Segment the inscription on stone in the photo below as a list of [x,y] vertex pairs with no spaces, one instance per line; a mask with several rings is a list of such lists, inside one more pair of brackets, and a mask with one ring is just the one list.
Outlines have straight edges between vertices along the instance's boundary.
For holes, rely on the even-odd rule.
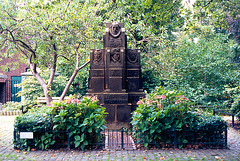
[[105,95],[104,102],[107,104],[126,104],[128,100],[128,95],[121,95],[117,94],[119,95],[111,94],[113,95]]
[[115,39],[111,37],[109,39],[109,43],[110,47],[119,47],[123,46],[123,41],[121,37]]
[[92,70],[92,77],[103,77],[104,75],[104,71],[102,70]]
[[110,70],[110,77],[121,77],[122,75],[122,70]]
[[139,70],[127,70],[127,77],[139,77]]
[[128,81],[128,89],[129,91],[133,91],[137,90],[139,85],[138,82],[130,81]]

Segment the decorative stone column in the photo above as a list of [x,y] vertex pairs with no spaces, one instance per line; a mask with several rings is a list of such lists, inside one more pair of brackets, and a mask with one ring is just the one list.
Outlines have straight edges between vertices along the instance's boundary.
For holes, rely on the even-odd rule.
[[106,23],[106,32],[103,36],[104,44],[103,43],[104,49],[92,49],[90,52],[90,60],[89,83],[89,88],[87,96],[97,96],[99,102],[102,106],[106,107],[106,111],[110,114],[107,115],[108,128],[117,128],[121,126],[127,126],[130,121],[131,112],[135,110],[137,105],[136,104],[139,99],[144,97],[144,93],[142,89],[141,77],[140,54],[140,49],[127,49],[127,37],[125,33],[124,23],[115,23]]

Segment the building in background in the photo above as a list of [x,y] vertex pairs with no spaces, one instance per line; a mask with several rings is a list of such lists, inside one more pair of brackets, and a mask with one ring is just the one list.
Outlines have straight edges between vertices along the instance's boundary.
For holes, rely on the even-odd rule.
[[[5,103],[9,101],[19,102],[21,101],[21,97],[17,97],[16,94],[22,88],[18,88],[18,84],[21,83],[22,77],[21,78],[21,73],[23,73],[27,71],[28,70],[28,66],[27,65],[23,63],[19,63],[17,57],[18,59],[18,55],[16,55],[12,58],[2,58],[0,54],[0,66],[4,66],[8,69],[3,71],[0,67],[0,103],[4,104]],[[18,62],[18,65],[14,65],[14,64],[7,66],[7,64],[10,64],[14,62]]]

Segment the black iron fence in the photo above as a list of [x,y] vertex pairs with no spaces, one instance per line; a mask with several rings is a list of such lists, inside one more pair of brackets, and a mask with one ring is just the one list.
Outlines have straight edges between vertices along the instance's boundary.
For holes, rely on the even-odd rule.
[[234,110],[224,109],[213,109],[213,114],[214,116],[217,112],[231,116],[232,116],[232,127],[234,127],[234,119],[235,113],[234,115]]
[[[114,149],[118,150],[122,149],[129,150],[133,150],[141,148],[146,148],[145,146],[147,145],[147,148],[152,148],[150,147],[159,148],[197,148],[195,149],[202,148],[227,148],[227,128],[223,130],[207,130],[195,131],[187,130],[177,131],[179,130],[163,131],[155,138],[157,139],[149,138],[149,143],[145,144],[146,143],[142,142],[140,136],[137,136],[135,132],[131,130],[122,128],[118,130],[111,130],[107,129],[98,133],[92,137],[97,137],[101,136],[102,139],[99,141],[98,139],[94,138],[91,140],[86,148],[89,149],[95,148],[110,149]],[[34,133],[32,139],[21,139],[20,136],[20,132],[16,128],[14,131],[14,143],[16,148],[22,147],[23,143],[33,148],[37,148],[36,143],[40,141],[44,142],[45,140],[41,138],[46,133],[55,135],[47,141],[52,141],[53,145],[47,148],[62,148],[64,147],[69,149],[74,148],[73,141],[74,138],[69,136],[70,132],[68,131],[52,131],[40,132]],[[148,135],[146,132],[141,135]],[[25,140],[25,142],[21,141]],[[41,148],[44,149],[44,147]]]

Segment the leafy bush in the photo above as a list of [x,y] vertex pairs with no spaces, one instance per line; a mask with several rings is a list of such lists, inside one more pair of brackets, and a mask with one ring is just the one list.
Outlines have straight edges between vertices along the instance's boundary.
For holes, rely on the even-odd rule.
[[[27,114],[17,117],[15,121],[14,127],[17,132],[33,132],[35,140],[33,141],[19,139],[19,136],[16,136],[14,143],[16,148],[29,149],[26,145],[26,141],[28,141],[28,145],[34,144],[38,148],[42,149],[46,149],[57,146],[59,140],[66,140],[68,132],[72,144],[74,144],[75,148],[79,147],[82,149],[87,148],[85,147],[93,142],[95,143],[100,141],[101,137],[100,132],[106,128],[104,125],[106,123],[105,118],[105,108],[97,105],[97,100],[95,97],[91,98],[85,97],[81,100],[73,98],[60,102],[54,102],[52,106],[48,107],[44,105],[42,108],[30,110]],[[16,134],[19,135],[19,133]]]
[[[164,135],[164,132],[178,130],[176,131],[191,130],[209,130],[207,129],[216,130],[221,130],[226,127],[226,123],[217,117],[201,115],[195,112],[191,112],[190,109],[191,102],[184,96],[182,94],[175,91],[168,91],[160,87],[161,88],[157,88],[155,92],[147,95],[145,99],[139,101],[138,104],[139,104],[137,108],[133,113],[131,124],[133,125],[134,136],[138,141],[143,143],[146,148],[150,144],[148,143],[156,142],[156,140],[161,140]],[[178,142],[188,143],[187,135],[178,135]],[[174,134],[168,134],[172,140],[166,140],[166,142],[173,142]]]
[[233,61],[234,57],[239,54],[239,45],[238,45],[226,35],[220,33],[215,34],[213,28],[209,27],[199,27],[199,35],[197,32],[193,32],[185,36],[180,39],[179,43],[175,49],[168,54],[171,59],[169,66],[173,67],[173,71],[165,71],[163,75],[168,75],[168,73],[172,73],[168,79],[173,82],[171,88],[180,90],[185,91],[185,95],[192,101],[196,103],[196,105],[213,106],[222,106],[224,101],[230,98],[228,97],[226,98],[224,93],[226,86],[236,87],[239,83],[239,64]]
[[[32,109],[27,112],[26,114],[16,117],[14,125],[14,130],[15,128],[16,135],[14,139],[14,144],[15,148],[20,149],[27,149],[29,150],[30,148],[29,144],[34,144],[33,140],[29,140],[29,141],[25,139],[23,140],[19,138],[19,132],[32,132],[35,134],[35,138],[37,134],[38,133],[42,131],[51,131],[52,127],[52,117],[50,117],[50,108],[46,106],[42,106],[41,108]],[[37,147],[40,147],[38,146],[40,145],[36,144]],[[36,142],[39,140],[35,140]],[[48,147],[47,144],[46,147]]]
[[[40,97],[44,97],[44,93],[42,88],[40,84],[35,77],[31,76],[28,76],[27,79],[23,80],[20,86],[24,88],[16,94],[19,96],[23,96],[27,101],[31,101],[32,104],[36,104],[37,102],[37,98]],[[59,97],[64,89],[68,79],[67,77],[63,76],[60,75],[54,79],[52,84],[50,88],[51,88],[51,92],[49,94],[53,97]],[[40,73],[46,83],[48,81],[46,81],[49,77],[49,71],[44,71]],[[71,86],[68,92],[68,94],[72,93],[73,89],[72,86]]]
[[57,103],[56,101],[52,107],[51,115],[54,116],[53,119],[53,130],[58,131],[70,131],[70,137],[74,138],[74,142],[75,147],[81,147],[82,150],[86,145],[87,145],[96,140],[92,140],[93,138],[97,138],[97,141],[101,141],[98,139],[100,139],[98,135],[100,131],[104,130],[106,121],[105,120],[105,109],[106,108],[98,106],[96,97],[89,98],[85,96],[81,102],[79,99],[71,99],[71,98],[65,101]]
[[224,102],[225,106],[231,107],[231,110],[233,110],[233,113],[236,114],[237,117],[240,121],[240,98],[239,89],[240,87],[238,86],[234,87],[227,87],[225,90],[225,94],[224,92],[225,97],[226,97],[229,99]]
[[227,127],[227,123],[224,121],[223,121],[221,117],[210,115],[212,114],[199,114],[198,117],[198,125],[195,127],[193,128],[196,130],[210,130],[214,131],[214,130],[218,131],[216,130],[222,131]]
[[2,110],[7,111],[16,111],[21,110],[21,108],[22,106],[20,102],[15,102],[9,101],[11,102],[8,102],[3,105],[2,106]]

